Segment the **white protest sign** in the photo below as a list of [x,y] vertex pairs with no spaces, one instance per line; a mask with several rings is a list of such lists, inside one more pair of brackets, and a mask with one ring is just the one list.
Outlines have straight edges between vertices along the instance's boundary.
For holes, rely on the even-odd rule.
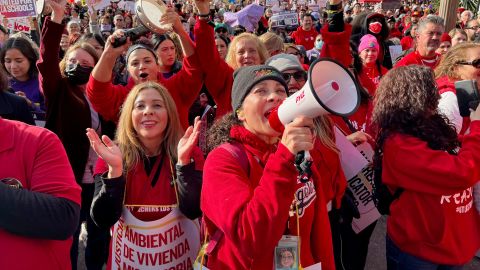
[[393,46],[389,46],[389,50],[391,57],[392,62],[392,66],[396,64],[397,61],[396,60],[402,53],[402,46],[400,45],[391,45]]
[[345,135],[337,128],[335,128],[336,145],[340,151],[340,160],[347,182],[347,186],[352,192],[354,196],[356,205],[360,213],[360,218],[352,220],[352,229],[357,233],[358,233],[377,220],[381,215],[378,211],[373,200],[372,186],[373,178],[373,169],[370,165],[373,157],[373,150],[367,142],[355,147],[351,142],[346,139]]
[[109,6],[110,6],[110,0],[86,0],[87,6],[92,7],[96,10],[100,10],[105,8]]
[[30,24],[28,18],[29,17],[23,17],[19,18],[9,18],[6,27],[9,29],[13,31],[18,32],[30,33]]
[[327,1],[328,0],[317,0],[317,2],[318,6],[322,8],[326,7]]
[[317,4],[309,4],[308,6],[309,10],[316,12],[320,11],[319,10],[319,5]]
[[283,12],[276,14],[273,15],[270,19],[272,28],[279,27],[293,26],[297,26],[299,25],[298,20],[298,16],[296,12],[292,12],[288,11],[287,12]]
[[296,4],[297,3],[299,5],[304,5],[306,2],[306,0],[297,0]]
[[265,3],[265,5],[270,7],[274,6],[278,6],[279,4],[278,0],[266,0]]

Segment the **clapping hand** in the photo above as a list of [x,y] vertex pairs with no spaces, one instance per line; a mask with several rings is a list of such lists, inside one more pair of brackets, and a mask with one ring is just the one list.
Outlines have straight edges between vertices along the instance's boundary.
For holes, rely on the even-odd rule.
[[121,151],[117,145],[107,136],[103,135],[101,141],[96,131],[88,127],[86,135],[90,141],[90,145],[97,154],[100,157],[106,162],[109,168],[108,178],[114,178],[118,177],[122,175],[123,165],[122,160],[123,160]]
[[178,156],[178,165],[185,165],[190,163],[191,154],[193,149],[197,144],[198,139],[202,122],[198,116],[194,119],[194,125],[189,127],[186,131],[184,135],[180,140],[178,144],[177,150]]

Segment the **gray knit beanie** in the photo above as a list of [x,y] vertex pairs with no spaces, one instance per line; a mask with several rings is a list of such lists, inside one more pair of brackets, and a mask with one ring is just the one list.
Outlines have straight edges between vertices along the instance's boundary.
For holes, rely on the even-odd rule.
[[232,108],[235,113],[238,108],[240,108],[245,98],[249,93],[254,86],[258,83],[265,80],[274,80],[280,83],[284,86],[286,92],[288,93],[288,87],[282,75],[278,70],[273,67],[264,65],[257,65],[255,66],[251,66],[243,67],[235,71],[233,75],[234,79],[231,96],[232,98]]

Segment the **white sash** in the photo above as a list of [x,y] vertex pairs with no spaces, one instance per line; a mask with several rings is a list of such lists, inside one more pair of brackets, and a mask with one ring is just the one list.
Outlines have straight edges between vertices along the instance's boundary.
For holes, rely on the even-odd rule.
[[123,206],[122,216],[113,228],[111,256],[111,269],[140,269],[145,270],[172,269],[192,269],[196,257],[200,248],[200,229],[198,220],[190,220],[183,215],[178,208],[173,208],[169,214],[159,220],[151,221],[142,221],[133,216],[127,208]]

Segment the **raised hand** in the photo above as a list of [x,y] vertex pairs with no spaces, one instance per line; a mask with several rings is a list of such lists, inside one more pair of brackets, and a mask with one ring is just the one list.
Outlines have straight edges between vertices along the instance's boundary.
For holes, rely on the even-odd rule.
[[163,25],[171,25],[171,26],[175,32],[176,32],[183,27],[181,22],[180,17],[175,11],[173,7],[169,7],[165,10],[167,11],[160,17],[160,24]]
[[184,165],[190,163],[191,154],[193,149],[197,144],[201,126],[203,121],[200,121],[200,117],[197,116],[194,121],[194,126],[189,126],[184,135],[179,141],[177,148],[178,160],[178,165]]
[[208,14],[210,11],[210,0],[195,0],[195,6],[197,7],[199,14]]
[[103,135],[101,141],[94,129],[88,128],[86,134],[90,142],[91,147],[97,154],[100,157],[106,162],[109,168],[108,178],[114,178],[118,177],[122,175],[123,165],[123,159],[121,151],[117,145],[107,136]]
[[65,13],[65,9],[66,1],[64,0],[45,0],[45,5],[50,6],[52,10],[52,15],[51,20],[56,23],[61,23],[63,19]]
[[128,36],[126,42],[126,43],[118,47],[113,47],[113,43],[115,39],[119,39],[125,37],[125,35],[124,30],[120,29],[118,29],[108,37],[106,42],[104,51],[102,55],[108,55],[116,58],[128,49],[131,44],[130,38]]
[[286,125],[282,136],[281,143],[289,149],[292,154],[296,154],[301,151],[307,151],[312,149],[314,144],[313,127],[313,121],[311,118],[300,116],[295,118],[292,122]]

